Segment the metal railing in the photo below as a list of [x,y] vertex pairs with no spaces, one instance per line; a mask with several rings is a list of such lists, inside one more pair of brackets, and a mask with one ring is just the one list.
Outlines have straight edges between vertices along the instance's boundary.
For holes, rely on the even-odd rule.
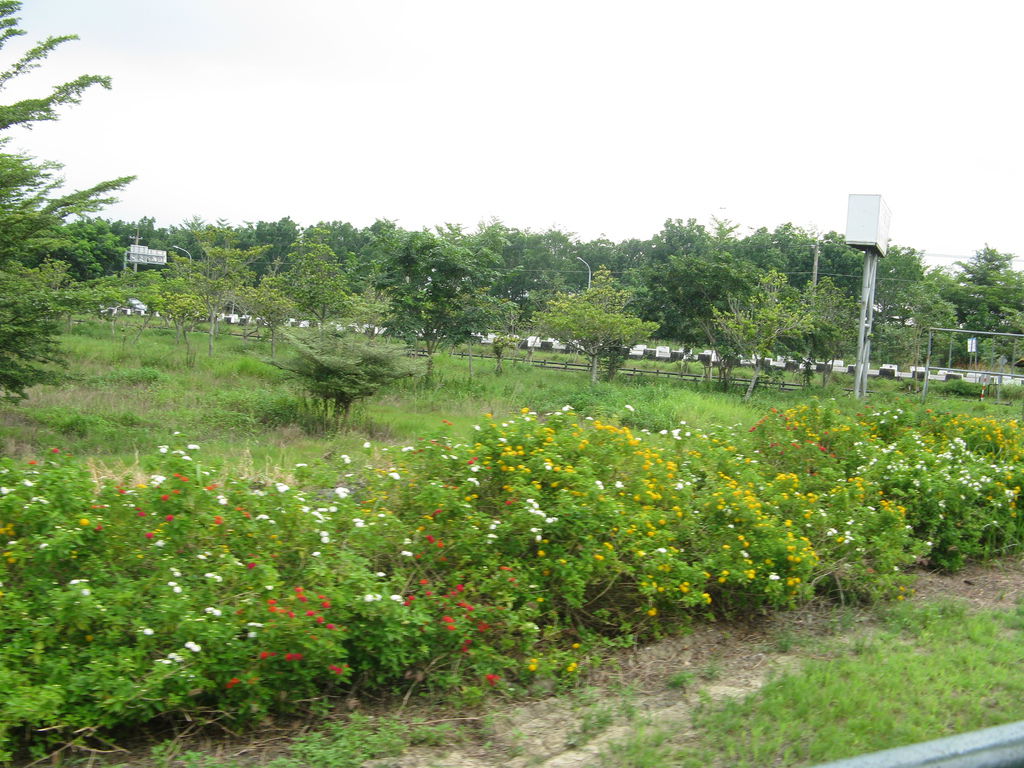
[[1009,724],[988,728],[917,744],[862,755],[819,765],[814,768],[1018,768],[1024,765],[1024,720]]

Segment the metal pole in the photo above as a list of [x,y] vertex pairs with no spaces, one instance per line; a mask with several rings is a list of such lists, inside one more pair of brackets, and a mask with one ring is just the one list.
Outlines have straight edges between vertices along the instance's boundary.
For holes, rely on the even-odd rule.
[[878,256],[873,250],[866,250],[865,254],[864,269],[862,285],[862,295],[858,333],[858,350],[855,371],[854,394],[859,399],[866,397],[868,372],[870,357],[870,337],[873,318],[873,308],[875,284]]
[[929,387],[930,371],[933,346],[934,331],[929,329],[928,343],[925,364],[924,382],[922,390],[922,404],[926,402]]
[[588,280],[587,289],[589,290],[591,286],[591,279],[592,275],[591,268],[588,262],[581,257],[577,256],[576,258],[582,262],[587,267],[588,273]]
[[189,251],[183,248],[178,246],[172,245],[170,247],[183,252],[188,256],[190,262],[193,262],[192,256]]

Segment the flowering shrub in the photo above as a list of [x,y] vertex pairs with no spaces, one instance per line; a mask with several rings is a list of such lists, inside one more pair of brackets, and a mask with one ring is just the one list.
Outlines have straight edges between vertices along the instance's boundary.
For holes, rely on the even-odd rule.
[[755,425],[703,431],[683,424],[655,433],[562,411],[542,416],[526,411],[505,420],[486,419],[465,442],[443,435],[407,446],[295,469],[300,489],[222,477],[195,445],[162,446],[146,462],[146,483],[95,485],[86,469],[58,451],[27,465],[0,459],[0,527],[5,535],[0,593],[0,683],[8,694],[0,705],[0,748],[10,749],[35,728],[39,745],[170,717],[226,717],[239,724],[336,692],[401,685],[452,691],[468,702],[492,690],[515,691],[542,675],[572,681],[601,643],[635,642],[710,611],[738,613],[786,607],[817,592],[859,598],[903,595],[906,567],[922,557],[948,567],[1019,543],[1017,505],[1024,440],[1016,423],[927,414],[917,422],[899,410],[849,416],[816,404],[768,414]]

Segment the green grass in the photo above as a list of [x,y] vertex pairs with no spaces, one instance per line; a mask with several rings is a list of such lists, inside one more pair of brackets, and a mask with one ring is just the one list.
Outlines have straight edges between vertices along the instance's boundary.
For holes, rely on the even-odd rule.
[[[844,392],[842,374],[831,388],[794,391],[760,388],[749,403],[742,402],[739,391],[722,394],[716,382],[690,382],[665,378],[620,376],[613,382],[590,385],[586,372],[541,369],[525,364],[522,350],[506,363],[504,376],[494,374],[494,360],[474,356],[471,375],[467,359],[442,352],[435,356],[435,376],[430,380],[411,378],[356,406],[347,428],[327,434],[320,432],[284,372],[266,363],[270,344],[224,333],[216,339],[214,356],[207,355],[205,333],[191,335],[191,358],[183,344],[176,344],[173,331],[153,325],[138,334],[134,317],[120,320],[113,333],[107,321],[84,321],[61,339],[67,358],[62,385],[35,388],[25,403],[0,408],[0,454],[29,458],[54,446],[89,457],[106,472],[133,467],[138,458],[180,431],[230,468],[270,474],[330,453],[350,453],[368,439],[375,443],[408,443],[450,424],[453,433],[465,433],[488,412],[500,417],[524,407],[544,413],[569,405],[587,416],[617,419],[635,429],[669,430],[684,422],[703,426],[753,424],[771,407],[784,408],[814,397],[831,398],[853,410],[858,404]],[[878,381],[872,404],[894,402],[905,408],[918,408],[918,398],[901,393],[901,382]],[[974,400],[956,400],[964,412],[1007,414],[1007,408]],[[653,370],[680,370],[680,364],[642,360],[629,364]],[[560,353],[536,352],[535,358],[569,359]],[[932,407],[945,408],[949,400],[936,400]],[[277,355],[288,354],[282,344]]]
[[693,718],[697,734],[684,745],[675,744],[664,730],[648,728],[606,750],[605,765],[638,768],[646,766],[803,766],[938,738],[1024,719],[1024,671],[1021,667],[1024,611],[968,615],[962,605],[953,602],[918,606],[900,603],[885,610],[884,628],[875,634],[840,637],[817,649],[798,671],[782,675],[743,700],[703,704]]

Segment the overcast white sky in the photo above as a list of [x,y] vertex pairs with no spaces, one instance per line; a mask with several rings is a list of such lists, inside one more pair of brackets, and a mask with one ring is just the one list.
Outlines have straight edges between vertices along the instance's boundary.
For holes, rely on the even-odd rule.
[[0,96],[5,104],[86,72],[113,76],[112,92],[91,92],[58,122],[14,133],[14,147],[65,164],[68,186],[80,187],[123,174],[140,177],[104,215],[125,220],[151,215],[163,226],[194,216],[240,223],[290,216],[301,224],[343,219],[362,227],[384,217],[409,228],[498,217],[511,227],[541,229],[554,225],[585,238],[651,237],[667,218],[729,218],[746,229],[790,222],[809,229],[844,231],[848,193],[881,193],[892,211],[892,242],[961,259],[987,244],[1024,257],[1021,66],[1019,38],[1024,12],[1019,2],[916,0],[675,0],[514,0],[96,0],[25,0],[20,19],[28,34],[0,53],[6,64],[32,40],[74,32],[82,40],[64,45],[40,70],[11,84]]

